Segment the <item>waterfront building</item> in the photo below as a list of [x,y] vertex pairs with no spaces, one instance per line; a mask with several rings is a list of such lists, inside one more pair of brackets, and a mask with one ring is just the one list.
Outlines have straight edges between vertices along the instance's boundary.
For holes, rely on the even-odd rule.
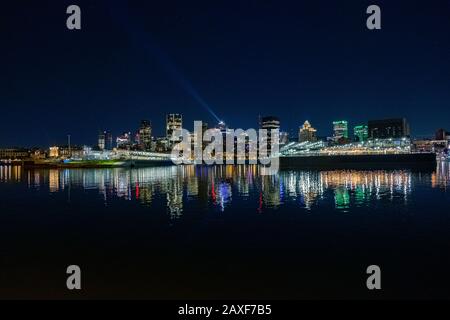
[[82,158],[84,155],[84,147],[76,146],[61,145],[59,146],[53,146],[49,148],[49,150],[48,154],[50,158],[60,158],[64,159],[71,158]]
[[182,128],[182,115],[180,114],[168,114],[166,117],[166,137],[169,141],[171,145],[181,140],[181,136],[174,136],[175,132],[180,131]]
[[336,142],[338,142],[343,139],[347,140],[349,138],[348,129],[348,121],[344,120],[340,120],[338,121],[333,121],[333,140]]
[[448,147],[448,141],[446,140],[437,140],[425,139],[423,140],[414,140],[412,143],[412,150],[415,152],[427,152],[440,153],[444,153],[445,151]]
[[30,156],[30,152],[28,149],[22,148],[3,148],[5,149],[0,149],[0,160],[9,160],[22,159],[29,158]]
[[382,139],[397,138],[410,137],[410,130],[409,125],[405,118],[397,118],[395,119],[374,120],[368,121],[369,139]]
[[317,134],[316,136],[317,131],[316,129],[312,127],[308,120],[306,120],[303,125],[299,130],[299,142],[304,142],[306,141],[313,142],[317,141]]
[[49,148],[49,157],[52,158],[58,158],[59,156],[59,147],[57,146],[53,146]]
[[355,141],[362,142],[363,142],[367,141],[368,137],[368,126],[366,125],[359,125],[354,127],[354,135]]
[[58,147],[59,151],[59,157],[62,158],[82,158],[84,154],[84,148],[79,146],[73,146],[63,145]]
[[35,160],[41,160],[46,158],[47,157],[47,153],[43,150],[39,148],[32,148],[29,153],[30,157]]

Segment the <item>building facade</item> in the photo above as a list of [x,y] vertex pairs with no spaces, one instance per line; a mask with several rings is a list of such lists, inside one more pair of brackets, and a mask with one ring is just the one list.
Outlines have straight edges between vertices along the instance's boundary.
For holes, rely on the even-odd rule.
[[97,145],[98,149],[102,151],[105,150],[106,144],[106,133],[104,132],[99,132],[98,139],[98,141]]
[[444,129],[438,129],[436,132],[435,136],[435,140],[450,140],[450,132],[448,132]]
[[132,142],[131,139],[131,133],[129,132],[124,132],[122,135],[118,136],[116,140],[117,148],[120,149],[130,149],[131,147]]
[[336,142],[338,142],[343,139],[347,139],[349,138],[348,129],[348,121],[344,120],[340,120],[338,121],[333,121],[333,140]]
[[182,119],[182,115],[180,114],[168,114],[166,117],[166,137],[169,141],[172,145],[173,144],[180,141],[182,137],[178,136],[175,136],[174,133],[182,129],[183,125]]
[[276,130],[280,131],[280,121],[278,117],[272,116],[265,116],[260,119],[260,128],[263,129],[267,130],[267,138],[266,144],[267,142],[267,149],[269,153],[272,149],[272,147],[275,143],[279,144],[279,141],[274,141],[272,138],[272,134],[271,130]]
[[366,125],[359,125],[354,127],[354,137],[355,141],[362,142],[364,142],[368,140],[368,126]]
[[151,122],[147,120],[142,120],[141,123],[139,130],[139,145],[140,149],[147,151],[151,151],[152,135],[152,131]]
[[397,118],[395,119],[374,120],[368,121],[369,139],[382,139],[397,138],[410,137],[410,130],[409,125],[405,118]]
[[9,160],[22,159],[29,158],[30,156],[30,152],[28,149],[22,148],[3,148],[5,149],[0,149],[0,160]]
[[299,130],[299,142],[304,142],[306,141],[313,142],[317,141],[317,130],[311,126],[311,125],[307,119]]

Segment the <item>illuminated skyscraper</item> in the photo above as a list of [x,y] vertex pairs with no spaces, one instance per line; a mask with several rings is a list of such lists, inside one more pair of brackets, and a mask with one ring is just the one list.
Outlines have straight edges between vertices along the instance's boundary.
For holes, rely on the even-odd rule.
[[354,127],[354,133],[355,141],[364,142],[368,139],[368,126],[366,125],[359,125]]
[[335,141],[338,141],[343,138],[348,139],[349,135],[348,134],[348,122],[345,120],[341,120],[339,121],[334,121],[333,124],[334,133],[333,137]]
[[265,116],[267,117],[262,117],[260,121],[260,125],[261,129],[266,129],[267,131],[267,150],[270,152],[275,142],[279,145],[279,141],[273,141],[272,136],[272,130],[278,130],[278,134],[279,133],[280,127],[280,122],[279,118],[272,116]]
[[152,133],[151,122],[147,120],[142,120],[141,123],[139,130],[139,142],[141,149],[145,150],[146,151],[150,151],[151,147],[151,135]]
[[174,134],[177,130],[181,130],[182,128],[182,115],[180,114],[168,114],[166,117],[166,137],[170,142],[172,144],[181,140],[181,136],[174,136]]
[[306,120],[303,125],[299,130],[299,142],[310,141],[308,142],[313,142],[317,141],[317,135],[316,137],[317,130],[313,128],[310,124],[308,120]]
[[276,129],[280,129],[280,121],[277,117],[271,116],[261,117],[261,123],[260,125],[262,129],[268,129],[266,130]]
[[112,134],[108,131],[100,131],[98,137],[98,142],[97,146],[99,150],[103,151],[104,150],[112,150],[113,146],[112,138]]
[[102,151],[105,150],[106,139],[105,132],[99,132],[98,139],[98,149]]
[[124,132],[121,136],[117,137],[116,141],[117,145],[117,148],[122,149],[130,149],[131,145],[131,133],[129,132]]

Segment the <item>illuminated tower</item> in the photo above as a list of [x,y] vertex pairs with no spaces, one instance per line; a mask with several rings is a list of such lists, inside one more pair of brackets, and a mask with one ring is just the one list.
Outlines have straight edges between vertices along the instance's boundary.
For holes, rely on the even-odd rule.
[[152,133],[151,122],[147,120],[142,120],[141,123],[139,130],[139,143],[141,148],[146,151],[150,151],[151,147],[151,135]]
[[299,142],[304,142],[306,141],[313,142],[317,141],[317,135],[316,137],[317,130],[311,126],[308,120],[306,120],[303,125],[299,130]]
[[279,141],[273,141],[272,138],[272,130],[278,130],[278,134],[279,134],[280,126],[280,119],[274,116],[265,116],[267,117],[262,117],[260,120],[260,125],[261,129],[266,129],[267,131],[267,150],[269,153],[272,149],[272,147],[275,143],[279,144]]
[[105,132],[99,132],[98,139],[98,149],[102,151],[105,150],[106,138]]
[[348,123],[346,120],[342,120],[340,121],[334,121],[333,124],[334,133],[333,137],[335,141],[337,141],[343,138],[348,139],[349,135],[348,134]]
[[181,140],[181,136],[174,136],[175,132],[182,129],[182,115],[180,114],[168,114],[166,117],[166,137],[169,141],[171,145],[172,144]]
[[354,135],[355,141],[364,142],[368,139],[368,126],[366,125],[359,125],[354,127]]

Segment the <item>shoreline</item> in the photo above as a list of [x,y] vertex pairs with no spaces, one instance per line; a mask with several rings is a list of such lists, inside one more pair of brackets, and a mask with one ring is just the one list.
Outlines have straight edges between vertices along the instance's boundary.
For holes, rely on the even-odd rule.
[[[435,153],[412,153],[408,154],[344,155],[286,156],[279,157],[279,170],[308,169],[326,170],[333,169],[357,169],[361,170],[374,169],[435,169],[438,162]],[[26,168],[82,169],[121,168],[148,167],[167,166],[176,166],[171,160],[77,160],[68,162],[35,160],[23,160],[21,161],[13,161],[9,163],[0,162],[0,166],[22,166]]]

